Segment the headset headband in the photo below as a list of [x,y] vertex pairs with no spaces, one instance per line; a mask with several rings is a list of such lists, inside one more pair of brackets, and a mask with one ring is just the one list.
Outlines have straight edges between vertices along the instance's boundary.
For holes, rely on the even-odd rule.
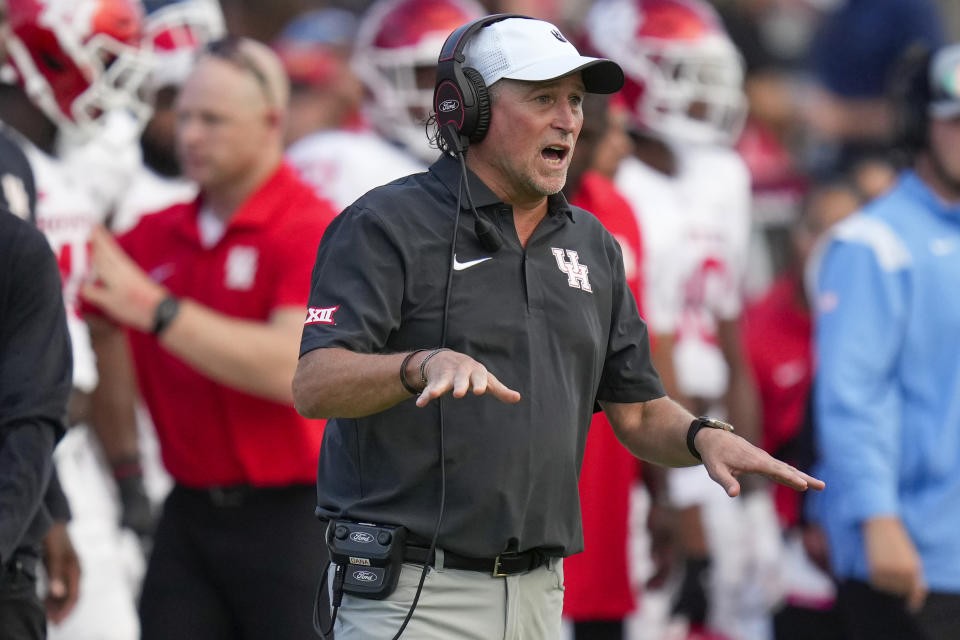
[[533,19],[519,14],[501,13],[483,17],[459,27],[449,35],[445,41],[438,59],[437,74],[434,96],[434,110],[441,135],[450,147],[459,152],[464,152],[471,141],[478,142],[485,134],[490,121],[489,104],[485,85],[478,71],[462,65],[465,59],[463,51],[467,43],[479,30],[491,24],[510,18]]
[[453,60],[462,64],[464,60],[463,50],[466,44],[473,35],[481,29],[491,24],[510,18],[530,19],[530,17],[518,14],[502,13],[482,17],[459,27],[448,36],[444,43],[438,60],[438,64]]

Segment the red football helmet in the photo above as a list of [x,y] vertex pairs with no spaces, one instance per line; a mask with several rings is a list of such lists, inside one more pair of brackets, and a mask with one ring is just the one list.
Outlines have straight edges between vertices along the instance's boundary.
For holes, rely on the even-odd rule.
[[153,54],[153,68],[146,84],[151,92],[166,86],[181,86],[192,69],[197,50],[209,42],[223,38],[226,34],[226,24],[218,0],[143,0],[146,11],[145,28],[145,39]]
[[143,48],[142,32],[143,18],[141,4],[136,0],[7,0],[9,33],[8,44],[10,60],[22,85],[33,102],[60,127],[73,134],[89,135],[109,111],[117,109],[130,110],[144,122],[151,108],[138,95],[138,90],[150,70],[150,53]]
[[471,0],[382,0],[370,8],[363,18],[359,27],[353,63],[354,69],[372,95],[366,113],[374,127],[384,136],[402,144],[410,151],[429,161],[440,153],[429,145],[424,125],[432,106],[437,60],[446,37],[458,27],[485,14],[481,7]]
[[591,10],[587,19],[587,48],[620,64],[627,79],[621,95],[629,110],[631,127],[639,131],[648,131],[666,138],[688,143],[733,144],[741,132],[747,109],[743,87],[744,68],[741,56],[727,35],[719,18],[704,0],[600,0]]

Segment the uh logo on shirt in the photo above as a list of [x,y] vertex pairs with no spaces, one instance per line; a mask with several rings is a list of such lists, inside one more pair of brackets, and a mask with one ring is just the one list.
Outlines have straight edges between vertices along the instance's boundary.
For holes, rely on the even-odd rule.
[[568,286],[592,293],[592,288],[588,277],[589,269],[587,265],[580,264],[578,252],[571,249],[551,248],[551,251],[556,259],[557,265],[560,271],[568,276]]
[[225,280],[224,284],[227,289],[238,290],[250,290],[254,285],[258,262],[258,248],[251,246],[236,245],[232,247],[227,256],[225,266]]

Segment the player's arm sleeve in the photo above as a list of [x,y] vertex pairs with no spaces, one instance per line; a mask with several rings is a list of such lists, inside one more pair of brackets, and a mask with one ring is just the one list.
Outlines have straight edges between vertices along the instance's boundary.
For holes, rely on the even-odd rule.
[[31,228],[17,245],[18,249],[7,264],[5,277],[9,278],[8,297],[0,302],[4,311],[0,329],[0,563],[5,562],[17,547],[34,518],[44,497],[52,465],[51,455],[55,441],[62,433],[71,384],[72,360],[58,269],[51,250],[40,233]]
[[661,397],[665,394],[660,378],[652,364],[649,338],[646,323],[641,319],[636,302],[626,281],[620,247],[611,235],[608,252],[611,256],[612,286],[612,298],[611,321],[603,369],[596,400],[622,403],[643,402]]
[[301,343],[300,356],[316,348],[341,348],[360,353],[375,353],[384,347],[391,332],[399,328],[406,270],[404,257],[380,217],[370,209],[351,206],[338,216],[328,228],[320,243],[312,273],[308,312]]
[[825,254],[819,275],[815,351],[818,364],[815,383],[815,420],[823,471],[835,496],[837,508],[824,516],[850,524],[878,515],[892,515],[898,512],[897,482],[900,403],[901,399],[895,368],[902,347],[906,314],[906,257],[899,257],[895,240],[885,248],[858,241],[834,241]]

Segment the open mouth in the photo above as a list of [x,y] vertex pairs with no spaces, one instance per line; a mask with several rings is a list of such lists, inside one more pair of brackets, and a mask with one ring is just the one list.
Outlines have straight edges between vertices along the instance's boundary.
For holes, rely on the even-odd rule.
[[569,147],[562,145],[550,145],[541,150],[541,156],[551,164],[562,165],[564,162],[570,151]]

